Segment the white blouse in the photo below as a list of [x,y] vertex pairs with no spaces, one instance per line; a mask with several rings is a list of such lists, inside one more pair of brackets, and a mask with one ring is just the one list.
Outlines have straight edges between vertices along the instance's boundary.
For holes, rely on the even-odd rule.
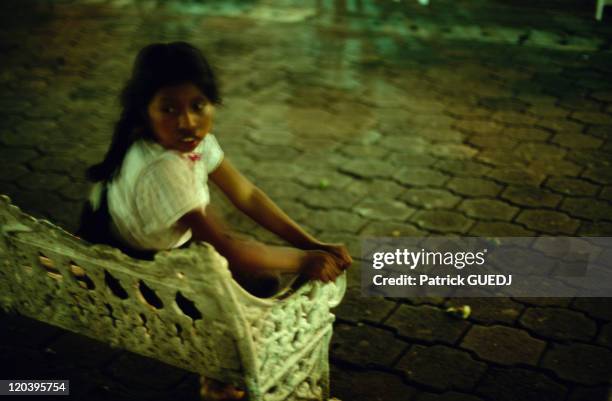
[[203,140],[192,153],[183,153],[166,149],[157,143],[149,140],[139,140],[132,145],[125,156],[120,172],[108,185],[108,206],[115,232],[126,245],[138,250],[161,250],[179,247],[191,238],[191,230],[179,225],[178,220],[187,213],[197,208],[205,208],[209,203],[208,175],[218,167],[224,155],[215,137],[208,133]]

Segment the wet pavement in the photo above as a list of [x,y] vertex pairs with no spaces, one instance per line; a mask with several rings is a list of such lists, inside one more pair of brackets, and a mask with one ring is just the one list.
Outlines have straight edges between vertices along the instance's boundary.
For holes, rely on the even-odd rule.
[[[595,2],[458,1],[440,0],[423,7],[416,1],[136,1],[3,1],[0,7],[0,190],[26,211],[73,230],[89,187],[82,176],[86,167],[103,157],[118,110],[116,98],[138,49],[153,41],[187,40],[201,47],[212,61],[223,85],[224,105],[217,113],[214,130],[227,156],[289,214],[323,240],[345,242],[358,258],[360,236],[485,235],[508,236],[549,235],[612,235],[612,30],[610,9],[599,24],[594,20]],[[360,297],[358,263],[349,274],[351,288],[339,309],[332,347],[332,393],[343,400],[488,401],[608,401],[612,374],[612,302],[606,299],[524,298],[467,299],[443,298],[389,299]],[[1,316],[0,359],[4,377],[70,377],[74,399],[196,399],[197,376],[27,319]],[[277,241],[231,210],[216,193],[215,201],[235,228],[269,242]],[[473,312],[468,320],[450,319],[443,311],[447,306],[469,304]]]

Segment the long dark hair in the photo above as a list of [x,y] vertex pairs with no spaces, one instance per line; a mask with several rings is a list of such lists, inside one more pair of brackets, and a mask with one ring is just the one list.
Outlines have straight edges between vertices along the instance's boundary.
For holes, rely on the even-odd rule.
[[190,82],[197,86],[212,104],[221,104],[221,99],[217,83],[213,72],[208,62],[200,50],[186,42],[174,42],[169,44],[159,43],[151,44],[140,50],[135,61],[131,76],[122,91],[120,97],[122,109],[120,117],[115,126],[111,144],[102,162],[89,167],[86,173],[87,178],[94,182],[111,180],[120,170],[123,160],[130,146],[138,139],[151,137],[148,118],[147,109],[150,102],[160,88],[167,86]]

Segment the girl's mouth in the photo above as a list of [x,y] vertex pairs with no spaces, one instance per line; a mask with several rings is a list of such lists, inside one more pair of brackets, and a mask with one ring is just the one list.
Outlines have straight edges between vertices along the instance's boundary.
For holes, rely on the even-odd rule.
[[198,140],[198,138],[194,137],[186,137],[181,139],[181,142],[188,143],[192,143]]

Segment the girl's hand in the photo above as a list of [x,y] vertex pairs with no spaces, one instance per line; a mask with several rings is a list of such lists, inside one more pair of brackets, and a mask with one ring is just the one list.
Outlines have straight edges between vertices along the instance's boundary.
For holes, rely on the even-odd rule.
[[301,270],[306,277],[315,280],[319,280],[326,283],[335,280],[342,272],[344,270],[341,266],[342,263],[340,259],[332,254],[324,251],[316,250],[307,251],[303,261]]
[[348,251],[347,247],[343,244],[337,244],[317,242],[313,244],[313,249],[318,249],[330,253],[340,260],[340,266],[342,270],[346,269],[352,264],[353,260]]

